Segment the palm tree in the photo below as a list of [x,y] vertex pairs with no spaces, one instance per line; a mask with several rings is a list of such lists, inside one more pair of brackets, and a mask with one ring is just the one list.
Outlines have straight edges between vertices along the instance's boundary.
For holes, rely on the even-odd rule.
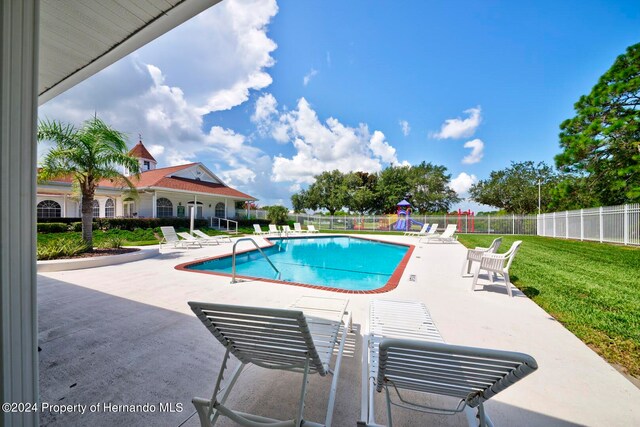
[[38,141],[51,141],[54,145],[45,156],[38,174],[38,180],[44,181],[71,176],[74,184],[79,190],[82,197],[81,207],[82,221],[82,238],[88,246],[92,249],[92,236],[93,204],[96,187],[101,179],[108,179],[117,184],[126,185],[135,192],[133,184],[118,168],[123,166],[132,174],[138,175],[140,170],[138,159],[129,155],[127,145],[124,139],[124,134],[111,128],[96,116],[84,122],[81,128],[77,128],[71,124],[66,124],[56,121],[40,121],[38,128],[37,137]]

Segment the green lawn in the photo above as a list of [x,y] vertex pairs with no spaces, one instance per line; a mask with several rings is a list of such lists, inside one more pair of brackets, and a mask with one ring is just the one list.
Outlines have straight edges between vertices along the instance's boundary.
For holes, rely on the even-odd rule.
[[[505,236],[499,252],[505,252],[515,240],[524,240],[511,268],[511,280],[517,287],[609,362],[623,366],[632,375],[640,378],[640,248],[627,247],[596,243],[572,241],[534,236]],[[466,234],[459,236],[459,241],[468,247],[482,246],[487,247],[496,236]]]

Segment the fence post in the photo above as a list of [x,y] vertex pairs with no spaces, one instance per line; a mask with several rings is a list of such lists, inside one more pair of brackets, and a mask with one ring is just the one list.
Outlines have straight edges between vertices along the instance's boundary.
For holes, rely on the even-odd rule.
[[515,214],[512,214],[512,235],[516,234],[515,233]]
[[542,214],[542,236],[546,236],[546,215],[548,214]]
[[553,236],[555,239],[556,235],[556,214],[554,211],[553,216]]
[[583,241],[584,239],[584,209],[580,209],[580,240]]
[[330,216],[330,230],[331,230],[335,229],[333,227],[333,216]]
[[624,245],[628,245],[629,239],[629,205],[625,204],[624,207],[624,223],[623,232],[624,238],[623,236],[624,241]]
[[601,244],[603,241],[604,232],[603,227],[603,206],[599,207],[599,240]]
[[565,211],[565,238],[568,239],[569,239],[569,210]]
[[491,234],[491,226],[490,215],[487,215],[488,219],[488,223],[487,232],[489,234]]

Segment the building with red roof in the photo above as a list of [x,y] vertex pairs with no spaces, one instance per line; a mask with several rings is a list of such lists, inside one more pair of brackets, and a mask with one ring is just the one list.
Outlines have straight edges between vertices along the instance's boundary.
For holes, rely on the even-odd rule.
[[[100,181],[96,190],[94,205],[94,217],[145,217],[149,218],[168,217],[189,217],[189,209],[195,208],[196,218],[232,218],[236,216],[235,205],[237,201],[250,202],[258,200],[227,185],[201,162],[167,167],[157,168],[157,162],[140,140],[128,153],[139,159],[141,173],[137,176],[128,176],[138,192],[132,195],[128,188],[107,180]],[[80,204],[73,190],[71,176],[38,184],[37,199],[38,217],[80,217]]]

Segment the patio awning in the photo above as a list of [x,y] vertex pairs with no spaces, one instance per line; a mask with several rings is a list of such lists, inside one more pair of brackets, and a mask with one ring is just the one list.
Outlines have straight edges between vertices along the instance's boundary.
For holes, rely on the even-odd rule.
[[221,0],[166,0],[150,1],[138,0],[126,1],[104,0],[41,0],[40,5],[40,29],[38,103],[42,104],[82,81],[215,4]]

